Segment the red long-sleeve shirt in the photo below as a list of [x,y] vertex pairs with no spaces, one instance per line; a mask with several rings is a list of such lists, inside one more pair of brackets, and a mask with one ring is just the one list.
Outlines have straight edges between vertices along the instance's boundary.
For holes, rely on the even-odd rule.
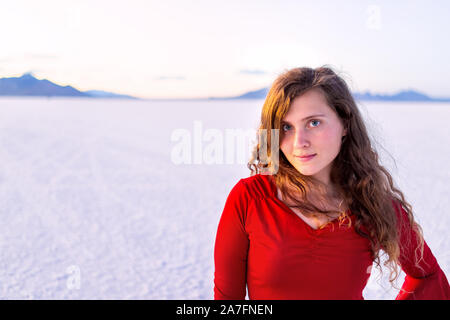
[[[215,266],[214,281],[214,299],[245,299],[247,285],[249,300],[302,299],[363,299],[362,292],[368,280],[373,262],[371,253],[369,240],[357,234],[354,228],[355,215],[348,211],[352,224],[350,228],[345,223],[341,225],[337,219],[323,228],[315,230],[294,213],[287,205],[277,198],[277,190],[272,176],[259,174],[240,180],[232,189],[226,201],[217,231],[214,253]],[[413,262],[414,250],[418,245],[415,236],[407,221],[406,212],[399,206],[397,210],[401,215],[406,227],[401,228],[401,242],[411,235],[412,239],[407,248],[403,248],[400,260],[402,269],[407,274],[402,288],[408,292],[399,293],[396,299],[450,299],[450,290],[447,278],[425,242],[423,261],[419,264],[424,270],[417,268]]]

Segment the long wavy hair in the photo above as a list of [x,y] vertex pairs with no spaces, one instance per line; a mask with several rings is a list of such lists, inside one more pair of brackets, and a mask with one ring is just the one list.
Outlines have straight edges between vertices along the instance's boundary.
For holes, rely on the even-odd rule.
[[[326,98],[329,107],[334,110],[347,130],[347,134],[343,138],[340,150],[332,165],[330,181],[336,188],[340,199],[345,202],[346,206],[355,217],[355,232],[370,240],[373,260],[381,271],[380,258],[380,250],[384,251],[389,258],[383,263],[391,270],[389,280],[395,288],[394,282],[398,277],[399,271],[401,248],[399,229],[400,221],[393,204],[401,205],[407,214],[409,222],[417,236],[419,246],[416,251],[416,266],[423,257],[423,234],[419,225],[415,222],[411,205],[406,201],[402,192],[394,186],[392,176],[379,162],[379,158],[370,141],[366,127],[353,97],[345,81],[327,65],[314,69],[306,67],[288,70],[278,76],[269,90],[262,109],[259,129],[264,129],[267,135],[266,139],[261,139],[261,135],[257,134],[257,143],[253,150],[252,157],[247,165],[251,172],[251,176],[257,174],[271,174],[285,201],[291,203],[290,207],[298,208],[304,214],[322,214],[328,217],[339,214],[339,220],[351,221],[345,217],[346,213],[338,210],[328,210],[317,203],[327,203],[325,186],[310,176],[302,175],[286,158],[281,149],[277,148],[277,172],[273,173],[274,156],[272,152],[272,129],[279,129],[279,142],[283,137],[281,122],[288,111],[292,101],[310,89],[317,88],[321,90]],[[308,196],[312,188],[324,196],[317,201],[311,202]],[[260,159],[260,148],[267,144],[267,159]]]

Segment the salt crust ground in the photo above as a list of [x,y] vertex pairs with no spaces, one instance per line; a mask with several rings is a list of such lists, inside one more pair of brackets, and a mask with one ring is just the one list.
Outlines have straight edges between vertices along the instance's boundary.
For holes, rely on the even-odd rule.
[[[237,181],[250,173],[244,164],[224,165],[175,165],[171,160],[171,151],[175,143],[169,140],[173,131],[182,128],[192,131],[194,120],[201,120],[204,129],[256,129],[263,101],[189,101],[167,102],[61,99],[27,99],[1,98],[0,103],[0,202],[2,221],[0,228],[0,299],[213,299],[213,252],[216,228],[228,193]],[[450,173],[448,169],[450,104],[400,103],[363,103],[360,107],[383,163],[391,171],[397,184],[413,206],[418,221],[424,229],[425,238],[445,273],[449,275],[450,263],[448,234]],[[365,299],[393,299],[398,291],[390,288],[385,269],[383,278],[375,267],[364,293]],[[403,273],[397,284],[401,286]]]

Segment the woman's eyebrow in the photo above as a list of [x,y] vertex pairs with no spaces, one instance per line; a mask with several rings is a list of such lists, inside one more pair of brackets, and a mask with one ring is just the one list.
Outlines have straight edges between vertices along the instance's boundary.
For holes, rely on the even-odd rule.
[[[314,114],[316,115],[311,115],[302,119],[301,121],[304,121],[311,118],[318,117],[322,117],[326,115],[324,114]],[[290,124],[290,122],[286,120],[282,120],[282,122],[289,124]]]

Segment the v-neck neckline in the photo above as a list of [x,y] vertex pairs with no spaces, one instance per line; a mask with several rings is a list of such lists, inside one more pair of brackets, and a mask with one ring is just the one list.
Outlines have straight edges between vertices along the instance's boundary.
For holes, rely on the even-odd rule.
[[[339,217],[337,217],[328,222],[320,227],[316,229],[314,228],[305,221],[295,212],[285,203],[280,199],[278,197],[277,187],[274,181],[273,182],[273,177],[269,175],[268,178],[269,181],[272,189],[272,193],[271,195],[283,208],[291,214],[295,215],[296,220],[298,219],[307,229],[310,232],[315,234],[320,233],[325,230],[331,225],[333,225],[338,221]],[[352,215],[349,208],[345,212],[349,218],[350,220]]]

